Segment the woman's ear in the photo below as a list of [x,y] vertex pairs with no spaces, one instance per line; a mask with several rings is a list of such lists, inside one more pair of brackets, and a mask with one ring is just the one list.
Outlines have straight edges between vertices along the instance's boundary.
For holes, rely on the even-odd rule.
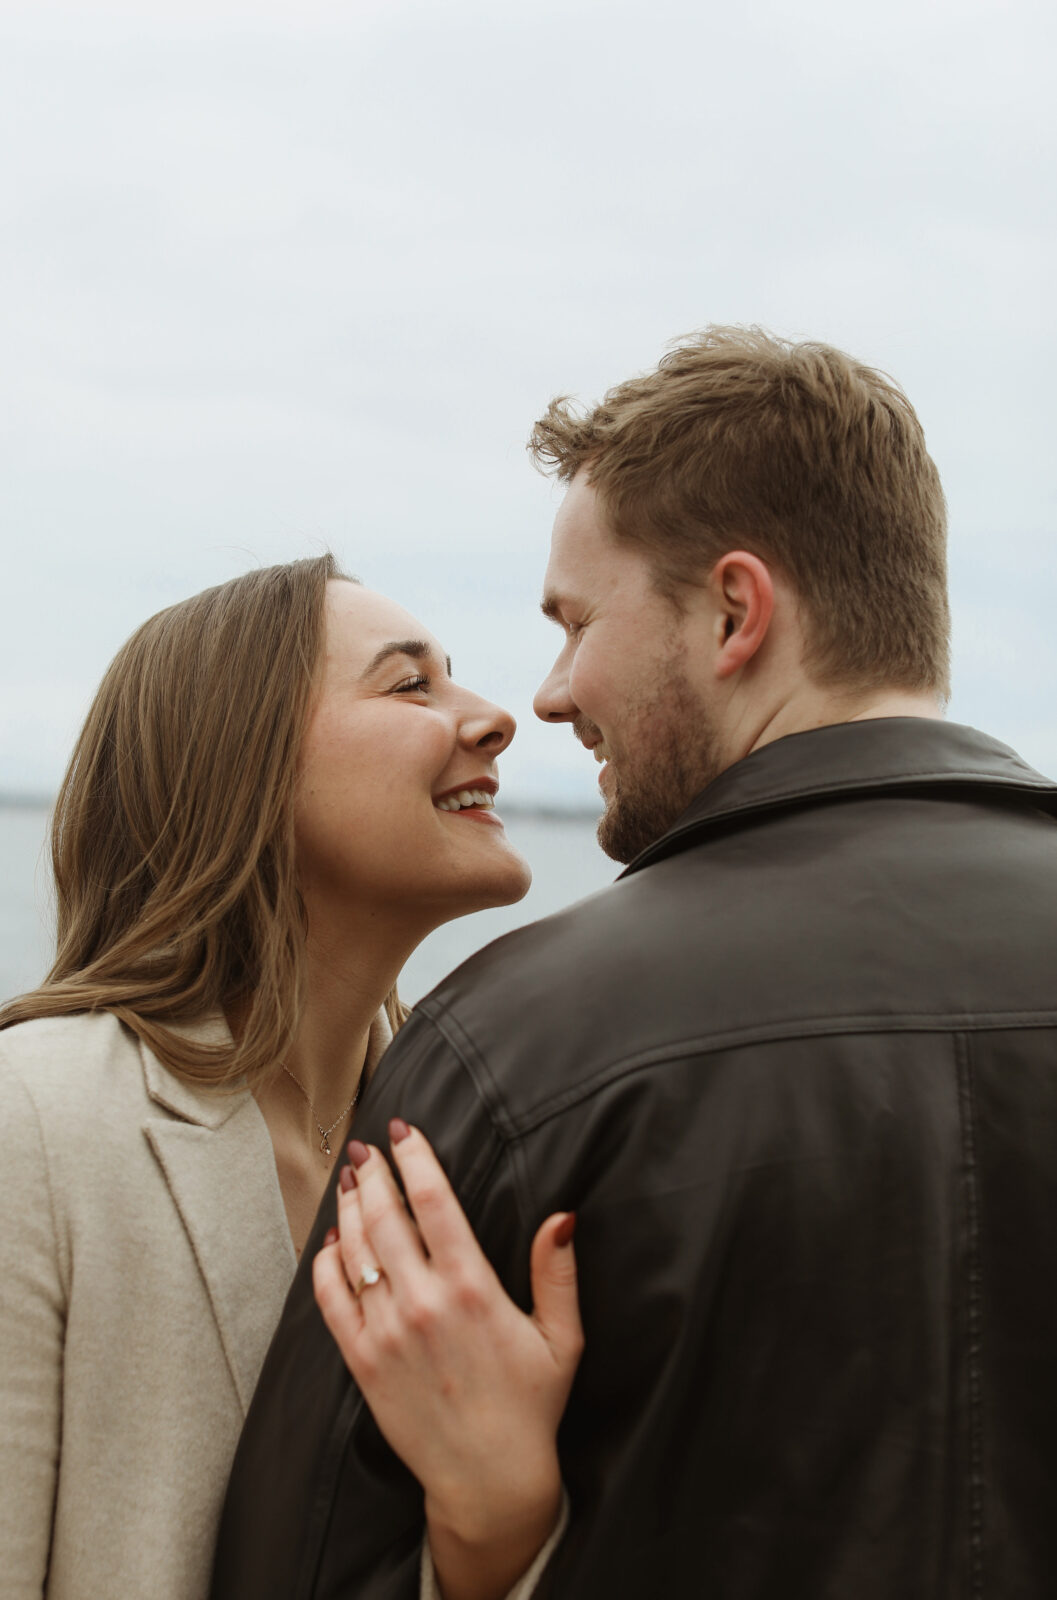
[[774,610],[774,583],[768,566],[760,558],[745,551],[732,551],[725,554],[712,569],[710,584],[717,615],[719,637],[715,666],[716,676],[724,680],[742,669],[760,649],[768,633]]

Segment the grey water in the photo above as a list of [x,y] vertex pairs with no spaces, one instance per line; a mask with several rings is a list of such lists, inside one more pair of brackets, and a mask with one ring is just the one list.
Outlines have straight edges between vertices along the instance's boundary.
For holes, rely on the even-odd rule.
[[[400,981],[400,993],[409,1004],[419,1000],[453,967],[501,934],[560,909],[611,883],[621,869],[602,854],[595,839],[596,819],[590,816],[519,813],[503,808],[509,838],[530,863],[534,881],[527,897],[517,905],[487,910],[444,925],[427,938],[407,963]],[[46,838],[50,816],[42,804],[0,804],[0,1002],[35,986],[50,966],[54,937],[54,913]]]

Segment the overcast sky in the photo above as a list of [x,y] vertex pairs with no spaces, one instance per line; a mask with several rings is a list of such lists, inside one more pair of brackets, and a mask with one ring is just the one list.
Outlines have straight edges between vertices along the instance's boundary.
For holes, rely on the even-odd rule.
[[710,322],[761,323],[779,333],[827,339],[897,376],[916,405],[944,480],[951,514],[956,689],[951,715],[1002,736],[1035,764],[1057,770],[1057,563],[1053,7],[1016,0],[889,0],[883,8],[836,0],[728,5],[580,0],[300,3],[8,4],[0,6],[3,466],[0,482],[5,588],[0,653],[0,788],[52,789],[103,667],[130,630],[157,608],[249,567],[332,547],[349,569],[414,610],[450,647],[458,677],[514,708],[522,729],[505,765],[509,797],[592,801],[596,769],[566,733],[534,726],[529,701],[558,641],[536,609],[557,492],[530,467],[523,444],[533,419],[557,391],[595,400],[609,385],[654,364],[669,339]]

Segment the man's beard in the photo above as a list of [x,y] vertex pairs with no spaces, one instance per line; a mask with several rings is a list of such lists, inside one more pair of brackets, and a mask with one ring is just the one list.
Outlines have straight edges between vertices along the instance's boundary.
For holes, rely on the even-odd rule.
[[[671,676],[663,691],[640,710],[622,744],[631,746],[633,755],[614,756],[606,808],[597,830],[598,844],[611,859],[626,864],[665,833],[692,801],[729,763],[722,757],[718,725],[682,673]],[[578,719],[573,731],[591,726],[586,719]]]

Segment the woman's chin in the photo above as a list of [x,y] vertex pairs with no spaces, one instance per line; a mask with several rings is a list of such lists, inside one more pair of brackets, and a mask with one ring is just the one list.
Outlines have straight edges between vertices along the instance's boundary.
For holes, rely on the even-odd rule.
[[532,881],[532,874],[527,862],[520,858],[521,869],[516,885],[512,887],[505,899],[500,904],[514,904],[525,898],[529,891]]
[[510,858],[502,873],[496,873],[492,881],[486,887],[482,884],[482,900],[472,909],[480,910],[518,903],[527,895],[532,881],[532,874],[527,862],[511,847],[508,854]]
[[496,863],[488,874],[482,874],[472,882],[463,882],[458,904],[453,906],[446,920],[451,920],[485,910],[515,904],[526,897],[533,879],[528,863],[513,848],[508,846],[501,864]]

